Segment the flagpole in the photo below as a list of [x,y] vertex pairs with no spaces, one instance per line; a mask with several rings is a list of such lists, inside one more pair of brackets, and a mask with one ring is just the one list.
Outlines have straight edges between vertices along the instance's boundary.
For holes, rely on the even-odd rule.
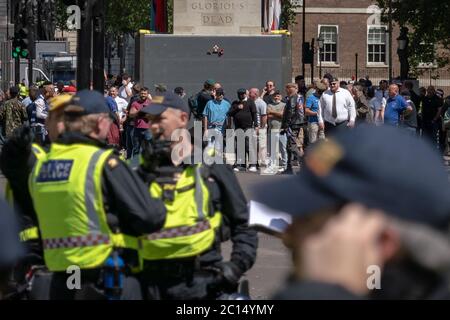
[[[302,48],[304,48],[304,45],[306,41],[306,0],[303,0],[302,16],[302,25],[303,23],[302,29],[303,27],[302,34]],[[303,49],[302,52],[302,74],[305,78],[306,75],[305,62],[305,53]]]

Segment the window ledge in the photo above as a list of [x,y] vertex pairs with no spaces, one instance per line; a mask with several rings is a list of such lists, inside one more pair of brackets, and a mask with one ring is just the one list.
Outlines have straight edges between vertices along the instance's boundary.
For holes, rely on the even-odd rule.
[[379,64],[375,63],[370,63],[366,64],[366,67],[369,68],[388,68],[390,67],[386,64],[382,63]]
[[[332,63],[327,62],[327,63],[322,62],[322,68],[340,68],[340,64]],[[320,63],[317,63],[317,67],[320,67]]]

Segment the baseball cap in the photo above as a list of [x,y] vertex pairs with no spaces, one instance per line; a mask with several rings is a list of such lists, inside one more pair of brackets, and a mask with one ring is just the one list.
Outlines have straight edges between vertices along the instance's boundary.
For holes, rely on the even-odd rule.
[[205,84],[210,86],[214,86],[216,84],[215,80],[211,79],[209,79],[205,81]]
[[67,86],[69,87],[65,87],[63,90],[64,93],[76,93],[77,91],[76,87],[72,86]]
[[72,100],[73,96],[66,94],[62,94],[53,98],[49,101],[50,107],[49,106],[49,111],[52,112],[57,110],[68,105]]
[[167,90],[167,86],[165,84],[159,83],[160,84],[155,84],[155,89],[160,91],[161,92],[166,92]]
[[369,208],[381,209],[389,215],[402,220],[417,222],[441,229],[447,228],[450,220],[450,187],[447,173],[437,152],[427,143],[396,128],[383,127],[383,128],[364,126],[338,133],[332,138],[313,147],[305,159],[305,166],[299,175],[290,177],[283,181],[255,186],[256,201],[285,212],[295,217],[308,217],[321,210],[333,208],[352,202],[359,203]]
[[75,113],[83,115],[106,113],[110,114],[110,110],[103,95],[97,91],[92,91],[85,89],[78,92],[72,99],[69,106],[65,110],[66,113]]
[[244,88],[241,88],[237,90],[237,94],[239,95],[242,94],[246,94],[247,92],[248,91]]
[[180,110],[189,114],[190,111],[188,105],[176,94],[168,92],[160,96],[153,96],[152,103],[148,106],[143,108],[140,112],[144,114],[155,115],[159,115],[165,111],[169,108]]

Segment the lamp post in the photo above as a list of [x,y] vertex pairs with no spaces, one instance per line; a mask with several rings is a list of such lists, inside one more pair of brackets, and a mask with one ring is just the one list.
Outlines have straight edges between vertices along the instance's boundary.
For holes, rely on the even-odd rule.
[[[306,36],[306,0],[303,0],[302,15],[302,47],[305,48]],[[306,76],[305,71],[305,49],[303,49],[302,54],[302,74],[304,77]]]
[[392,0],[389,0],[388,22],[389,44],[388,46],[389,48],[388,56],[389,64],[389,83],[393,82],[392,81],[393,75],[393,67],[392,48],[392,37],[393,31],[392,4]]
[[319,60],[319,76],[321,80],[322,78],[322,51],[324,47],[324,40],[323,35],[320,35],[318,39],[317,39],[319,50],[319,56],[318,54]]
[[408,51],[409,40],[408,39],[408,28],[404,27],[402,27],[400,32],[400,36],[397,38],[398,46],[397,55],[398,53],[400,64],[401,70],[400,74],[401,80],[405,80],[408,79],[409,72]]

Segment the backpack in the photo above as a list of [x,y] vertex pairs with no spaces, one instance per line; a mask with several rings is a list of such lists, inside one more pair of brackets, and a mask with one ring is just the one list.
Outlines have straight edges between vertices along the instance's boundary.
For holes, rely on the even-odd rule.
[[192,114],[197,118],[198,118],[198,100],[200,93],[197,93],[188,98],[188,104]]

